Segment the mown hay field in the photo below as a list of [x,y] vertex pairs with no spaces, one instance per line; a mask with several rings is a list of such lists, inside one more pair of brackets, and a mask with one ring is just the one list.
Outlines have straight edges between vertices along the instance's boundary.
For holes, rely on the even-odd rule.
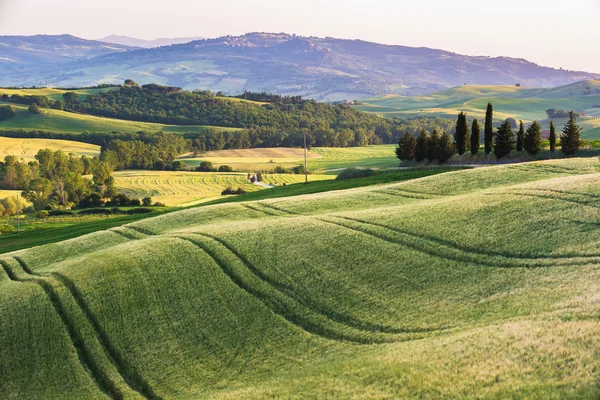
[[[250,192],[267,189],[263,186],[252,184],[247,178],[248,173],[211,173],[176,171],[149,171],[127,170],[114,173],[116,187],[122,192],[133,198],[152,197],[153,201],[160,202],[169,206],[177,206],[188,205],[220,197],[223,190],[230,186],[234,189],[241,188],[247,192]],[[304,175],[286,174],[263,174],[263,184],[278,186],[304,182]],[[336,177],[331,175],[309,175],[310,181],[332,179]]]
[[293,197],[190,208],[64,242],[2,255],[0,273],[0,398],[249,398],[480,398],[595,399],[600,392],[597,372],[600,368],[600,262],[600,162],[596,159],[568,159],[455,171],[403,182]]
[[[214,166],[228,165],[239,171],[251,172],[262,171],[270,171],[279,166],[286,168],[292,168],[299,165],[304,165],[304,154],[303,149],[295,148],[258,148],[254,149],[229,150],[205,152],[196,158],[182,157],[181,161],[190,166],[197,166],[203,161],[212,162]],[[399,161],[395,157],[394,151],[395,145],[375,145],[362,147],[340,148],[317,147],[310,149],[307,153],[307,162],[309,171],[317,173],[338,173],[340,169],[351,167],[376,168],[389,168],[396,167]]]

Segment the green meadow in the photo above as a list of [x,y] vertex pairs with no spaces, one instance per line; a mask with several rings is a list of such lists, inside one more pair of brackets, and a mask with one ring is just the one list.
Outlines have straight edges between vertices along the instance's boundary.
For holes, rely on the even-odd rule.
[[[337,175],[343,168],[390,168],[397,167],[399,162],[394,153],[396,145],[373,145],[371,146],[339,148],[340,147],[319,147],[311,148],[307,153],[307,164],[309,172],[319,174],[323,173]],[[258,148],[249,149],[214,151],[206,152],[193,159],[184,155],[180,160],[189,166],[197,166],[203,161],[209,161],[215,166],[227,165],[231,166],[237,171],[253,172],[260,171],[270,171],[279,166],[286,168],[292,168],[299,165],[304,165],[304,154],[303,149],[293,148]]]
[[201,399],[326,398],[480,398],[595,399],[600,394],[598,340],[599,327],[600,160],[575,158],[464,170],[379,182],[317,193],[268,198],[268,190],[236,202],[195,207],[150,218],[65,241],[0,256],[0,398],[40,399],[81,398]]
[[228,130],[233,131],[237,129],[219,127],[192,125],[168,125],[107,118],[43,108],[41,114],[33,114],[29,112],[27,106],[16,104],[4,103],[11,105],[16,111],[16,116],[11,119],[0,121],[0,133],[4,130],[44,131],[60,133],[76,133],[89,132],[100,133],[107,132],[136,133],[141,131],[150,132],[164,132],[177,133],[200,132],[208,128],[224,131]]

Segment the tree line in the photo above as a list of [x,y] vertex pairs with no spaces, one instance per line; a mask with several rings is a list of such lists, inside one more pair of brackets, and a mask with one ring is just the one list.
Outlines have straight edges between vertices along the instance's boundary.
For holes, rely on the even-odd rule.
[[[399,159],[405,161],[414,160],[418,162],[426,160],[430,162],[436,160],[442,164],[446,161],[455,153],[461,155],[469,151],[474,156],[480,152],[481,142],[481,133],[478,120],[474,119],[470,128],[468,123],[466,114],[462,112],[458,115],[454,136],[434,130],[431,134],[423,129],[416,139],[412,133],[406,132],[399,140],[396,150],[396,154]],[[515,150],[519,152],[524,151],[531,155],[535,155],[541,150],[542,134],[542,127],[536,120],[526,128],[521,120],[517,126],[518,130],[515,135],[512,121],[507,119],[495,130],[493,123],[493,104],[488,103],[484,122],[483,141],[484,153],[489,156],[493,152],[497,159],[505,157]],[[577,115],[572,110],[569,114],[569,119],[558,139],[562,153],[568,156],[573,155],[581,146],[580,134],[582,129],[576,124]],[[555,124],[551,121],[549,139],[550,151],[555,152],[557,139]]]

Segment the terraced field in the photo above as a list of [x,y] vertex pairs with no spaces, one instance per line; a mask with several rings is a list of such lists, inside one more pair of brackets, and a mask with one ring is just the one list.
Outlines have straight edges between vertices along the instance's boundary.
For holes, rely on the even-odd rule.
[[596,159],[571,159],[456,171],[405,182],[286,198],[191,208],[60,243],[3,255],[0,261],[0,398],[248,398],[485,398],[594,399],[600,394],[599,371],[600,207],[600,162]]
[[4,159],[5,156],[11,155],[27,161],[32,161],[39,150],[48,149],[55,151],[60,150],[67,154],[84,155],[90,157],[95,157],[100,155],[100,146],[93,145],[79,142],[63,140],[47,139],[20,139],[16,138],[0,137],[0,158]]
[[[221,192],[230,185],[234,189],[241,188],[249,192],[264,190],[265,187],[249,183],[246,173],[211,173],[189,172],[143,171],[127,170],[114,173],[116,187],[122,192],[133,198],[153,197],[152,199],[170,206],[177,206],[194,204],[221,196]],[[304,175],[284,174],[263,174],[263,184],[277,186],[304,182]],[[333,175],[310,175],[310,181],[334,179]]]
[[[292,148],[259,148],[255,149],[214,151],[202,154],[197,158],[185,158],[180,159],[187,165],[194,166],[198,165],[203,161],[211,161],[215,166],[230,165],[237,171],[255,172],[260,171],[271,171],[277,166],[288,168],[304,164],[304,154],[302,149]],[[319,147],[310,149],[307,154],[309,171],[317,173],[338,173],[341,168],[355,167],[384,168],[396,167],[399,163],[394,154],[395,145],[376,145],[361,147],[341,148]]]

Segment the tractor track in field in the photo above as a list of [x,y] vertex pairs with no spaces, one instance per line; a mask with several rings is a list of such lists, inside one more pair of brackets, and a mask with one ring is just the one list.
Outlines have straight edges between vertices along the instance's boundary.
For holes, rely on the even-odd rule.
[[101,391],[107,395],[112,399],[123,399],[123,394],[106,375],[102,369],[96,362],[94,358],[84,343],[83,339],[75,327],[74,323],[68,315],[63,304],[55,289],[47,282],[39,278],[22,279],[17,276],[11,266],[4,260],[0,260],[0,264],[8,276],[11,281],[22,283],[31,283],[41,287],[63,324],[71,342],[77,353],[81,366],[85,370]]
[[[368,334],[384,334],[393,335],[404,334],[429,333],[443,330],[446,328],[396,328],[388,326],[369,323],[358,320],[348,315],[336,313],[329,310],[323,310],[321,305],[316,304],[306,297],[300,295],[289,285],[277,281],[265,274],[252,264],[241,254],[220,238],[203,233],[193,232],[188,235],[197,236],[214,241],[234,256],[254,277],[286,298],[311,312],[337,324]],[[230,279],[239,287],[265,303],[266,296],[248,284],[237,274],[231,268],[226,266],[224,260],[219,260],[219,256],[204,243],[181,235],[171,235],[180,239],[191,243],[202,249],[206,253],[211,256]],[[293,321],[293,316],[289,317],[288,313],[284,315],[274,310],[272,306],[265,304],[270,308],[290,322],[303,328],[305,331],[332,339],[340,334],[336,333],[326,335],[317,331],[312,327],[306,327]],[[129,225],[128,228],[149,236],[161,236]],[[382,342],[389,342],[395,340],[377,340],[369,339],[367,343]],[[275,299],[266,299],[266,301],[275,300],[280,308],[282,304]],[[362,338],[357,343],[365,343]],[[347,336],[341,340],[350,340]],[[324,328],[318,326],[319,331]],[[314,325],[313,321],[309,323]]]
[[[421,252],[427,255],[451,261],[468,261],[475,264],[498,268],[539,268],[550,267],[554,265],[518,265],[514,262],[521,262],[533,264],[546,261],[551,263],[556,262],[563,266],[576,266],[586,262],[595,261],[600,261],[600,255],[585,255],[569,254],[560,256],[554,255],[538,255],[531,257],[493,252],[485,252],[456,244],[446,240],[419,234],[368,221],[336,215],[330,216],[331,217],[377,228],[381,228],[414,239],[430,242],[430,247],[435,246],[444,246],[452,252],[460,252],[461,254],[453,256],[446,251],[441,251],[435,247],[431,250],[426,250],[425,246],[419,246],[409,241],[399,241],[382,234],[370,232],[338,222],[332,221],[314,216],[299,214],[279,208],[267,203],[256,203],[288,215],[311,217],[322,222],[338,226],[368,235]],[[496,262],[485,261],[473,257],[472,255],[501,258]],[[264,214],[273,215],[269,213]]]
[[[316,312],[300,302],[273,287],[266,282],[260,281],[277,292],[280,296],[274,296],[254,287],[249,284],[228,266],[226,261],[201,240],[182,236],[176,237],[197,247],[211,257],[229,279],[239,288],[249,294],[274,313],[293,325],[309,334],[319,336],[330,340],[351,342],[362,345],[389,343],[401,341],[401,338],[387,337],[379,337],[375,331],[363,331],[333,320],[325,314]],[[296,307],[306,308],[309,314],[315,314],[327,321],[341,325],[347,328],[356,329],[357,333],[337,331],[335,328],[326,326],[319,322],[310,320],[310,317],[305,317],[300,313],[293,310],[294,306],[288,302],[296,303]],[[426,330],[417,332],[406,330],[397,333],[429,333],[435,330]],[[202,234],[194,233],[189,236],[199,236],[204,239],[211,238]],[[244,264],[242,259],[236,257],[240,263]]]
[[[72,280],[62,274],[55,272],[50,275],[39,274],[32,271],[26,263],[19,257],[16,256],[12,258],[18,263],[25,273],[33,278],[25,280],[36,283],[44,288],[44,285],[50,287],[54,293],[55,297],[59,301],[63,315],[68,316],[68,315],[55,289],[46,280],[52,279],[65,287],[87,320],[104,352],[108,359],[122,377],[124,382],[134,391],[146,399],[151,400],[159,400],[162,398],[155,394],[151,387],[135,369],[128,363],[124,359],[120,352],[114,345],[85,300],[83,296]],[[112,397],[119,399],[123,398],[123,394],[112,384],[119,393],[114,393]],[[76,329],[72,321],[70,327],[77,335]],[[79,341],[85,349],[83,338],[79,337]],[[101,369],[96,362],[92,360],[98,369]],[[101,370],[100,373],[108,379]],[[93,357],[90,353],[88,357]]]
[[[367,226],[384,229],[414,239],[429,242],[429,246],[421,246],[406,240],[393,239],[383,234],[367,231],[338,222],[317,218],[319,221],[332,224],[386,241],[390,243],[400,245],[430,256],[450,261],[465,262],[497,268],[546,268],[554,266],[576,266],[591,262],[600,262],[600,255],[568,255],[564,256],[542,255],[534,257],[527,257],[490,252],[483,252],[457,245],[445,240],[412,233],[380,224],[365,221],[336,215],[337,218]],[[493,261],[482,260],[472,256],[493,257],[501,259]],[[451,252],[457,252],[461,254],[452,255],[447,251],[443,251],[439,246],[445,247]],[[520,265],[514,263],[520,261],[531,265]],[[549,262],[545,264],[532,265],[540,262]],[[426,247],[432,248],[427,251]]]

